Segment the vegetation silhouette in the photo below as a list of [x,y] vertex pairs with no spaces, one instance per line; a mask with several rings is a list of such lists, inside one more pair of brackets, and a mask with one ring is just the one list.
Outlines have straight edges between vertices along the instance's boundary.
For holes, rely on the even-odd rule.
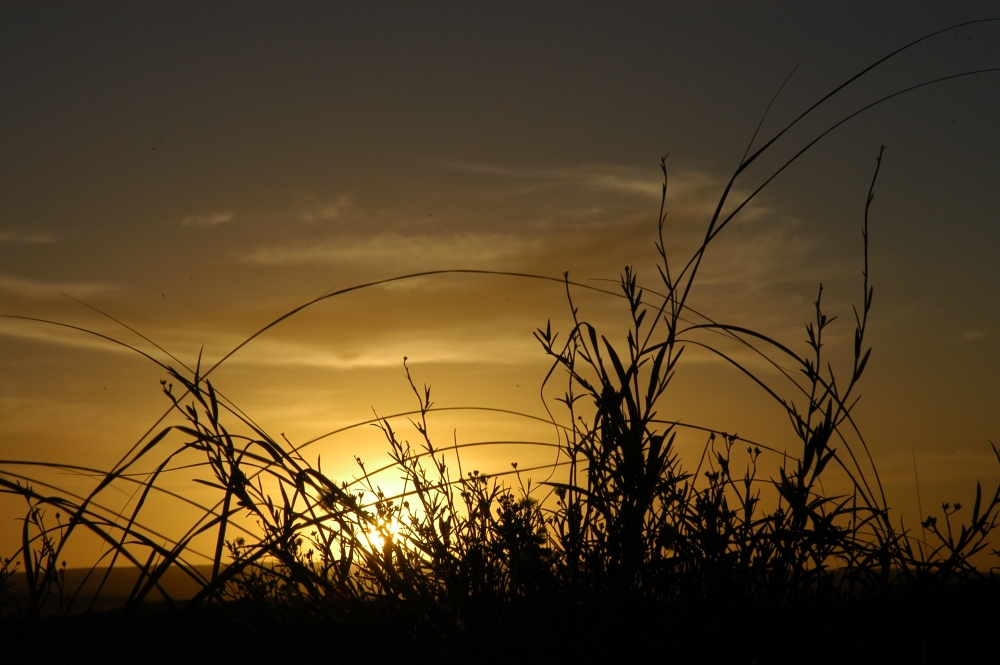
[[[966,522],[953,524],[960,505],[943,504],[942,520],[927,516],[920,536],[892,522],[877,470],[851,414],[871,351],[864,342],[874,294],[868,271],[869,216],[882,156],[879,152],[864,209],[861,302],[856,308],[852,362],[845,378],[827,364],[823,333],[833,320],[824,313],[820,285],[804,353],[752,329],[711,320],[687,303],[712,241],[762,189],[824,136],[861,112],[904,92],[989,69],[938,78],[881,97],[822,130],[724,215],[738,177],[793,127],[837,93],[890,58],[936,35],[972,22],[924,36],[884,57],[831,91],[753,152],[756,133],[721,196],[701,243],[683,265],[671,264],[664,235],[668,168],[661,160],[664,181],[658,227],[659,283],[647,289],[627,267],[615,292],[561,278],[573,324],[563,335],[548,323],[534,334],[551,363],[542,391],[566,381],[546,410],[556,441],[530,443],[553,449],[553,464],[486,475],[461,470],[461,452],[473,444],[436,445],[427,418],[435,409],[428,386],[419,387],[403,364],[418,407],[410,413],[371,419],[384,435],[392,463],[370,471],[359,458],[360,475],[350,483],[331,479],[307,460],[299,446],[272,437],[214,387],[208,376],[246,343],[319,301],[398,280],[459,273],[553,280],[544,276],[477,270],[430,270],[323,294],[270,323],[209,368],[189,367],[151,341],[173,364],[100,333],[49,321],[127,347],[163,368],[168,410],[110,471],[18,460],[0,461],[0,490],[26,500],[20,547],[0,568],[4,639],[43,653],[42,637],[56,620],[63,635],[89,645],[101,621],[92,610],[115,569],[135,570],[123,607],[104,620],[119,628],[106,659],[131,656],[154,643],[192,657],[272,653],[274,657],[348,657],[468,660],[516,657],[520,648],[533,657],[592,659],[628,654],[743,662],[936,661],[956,657],[972,643],[953,636],[987,619],[997,595],[992,576],[972,565],[1000,519],[1000,487],[984,496],[980,486]],[[705,427],[657,418],[686,347],[704,349],[750,379],[785,411],[799,446],[791,453]],[[578,289],[601,290],[622,300],[630,325],[623,341],[613,343],[584,317],[572,295]],[[154,493],[173,497],[202,511],[184,535],[170,538],[143,521],[143,508]],[[63,553],[76,532],[88,532],[104,543],[106,553],[81,580],[69,585]],[[98,475],[92,492],[78,497],[20,471],[28,464]],[[205,506],[163,487],[164,475],[195,467],[210,474],[196,481],[217,491],[217,503]],[[196,586],[193,594],[169,619],[149,618],[152,599],[178,608],[165,579],[181,574]],[[685,467],[674,445],[680,431],[700,431],[707,440],[697,465]],[[101,499],[113,487],[129,487],[136,500],[123,516]],[[386,494],[376,478],[389,470],[403,478],[403,491]],[[721,340],[763,360],[774,371],[758,372]],[[410,444],[392,423],[407,416],[418,435]],[[200,567],[195,543],[208,534],[214,546]],[[936,606],[935,625],[946,637],[933,639],[922,612]],[[833,476],[847,491],[828,495],[821,480]],[[757,466],[767,457],[776,463],[776,476],[763,477]],[[534,472],[547,476],[542,482],[522,481]],[[482,651],[503,643],[504,654]]]

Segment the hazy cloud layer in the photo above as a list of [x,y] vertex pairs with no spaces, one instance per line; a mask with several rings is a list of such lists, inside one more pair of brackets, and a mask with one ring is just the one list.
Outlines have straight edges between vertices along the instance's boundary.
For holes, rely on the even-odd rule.
[[351,205],[351,200],[345,196],[339,196],[335,200],[326,202],[317,206],[310,207],[302,212],[300,216],[303,221],[311,223],[318,222],[344,221],[344,215],[346,211]]
[[83,297],[108,293],[118,290],[116,286],[100,282],[46,282],[17,277],[12,277],[0,275],[0,292],[15,297],[38,300],[43,299],[51,299],[66,295],[77,297]]
[[244,262],[274,266],[301,265],[343,265],[390,266],[398,272],[404,272],[413,265],[413,259],[419,258],[442,267],[480,267],[493,266],[504,259],[536,251],[540,243],[536,240],[493,234],[464,233],[460,235],[436,237],[425,235],[405,236],[397,232],[378,235],[344,239],[339,241],[301,242],[280,246],[258,248],[241,258]]
[[301,368],[348,369],[399,367],[404,357],[424,364],[514,364],[539,358],[539,354],[535,346],[505,335],[486,341],[458,343],[450,340],[417,336],[383,342],[376,348],[361,349],[355,352],[337,352],[317,343],[313,345],[282,340],[256,340],[226,362],[239,365],[297,367]]
[[456,171],[479,174],[532,183],[528,190],[561,185],[568,185],[583,189],[634,194],[647,198],[659,199],[662,192],[662,181],[651,170],[611,165],[589,164],[557,168],[522,168],[452,161],[440,161],[436,163]]
[[[446,172],[475,175],[473,182],[460,181],[382,209],[365,208],[344,194],[331,203],[316,205],[297,215],[308,225],[275,224],[272,236],[234,254],[238,262],[263,266],[337,266],[376,269],[380,274],[461,266],[492,269],[517,267],[537,271],[588,270],[591,276],[613,277],[625,264],[643,256],[655,259],[656,220],[663,183],[654,170],[610,165],[590,165],[545,169],[445,162]],[[666,200],[667,219],[664,233],[672,260],[685,260],[700,243],[726,183],[700,171],[671,173]],[[741,268],[732,281],[746,282],[749,273],[760,274],[768,257],[782,252],[801,253],[809,249],[800,227],[792,220],[778,216],[772,208],[753,202],[741,211],[717,244],[734,235],[741,236],[741,250],[728,259],[727,272],[738,258]],[[745,194],[737,187],[729,198],[740,203]],[[745,250],[751,239],[763,241],[751,251]],[[721,275],[705,275],[705,282],[722,279]],[[317,223],[334,220],[334,226]]]
[[38,244],[49,244],[53,243],[57,240],[54,235],[47,233],[35,233],[9,230],[7,231],[0,231],[0,243],[21,244],[31,245]]
[[231,222],[234,218],[234,214],[230,212],[213,212],[215,213],[201,214],[188,216],[180,220],[179,224],[184,227],[206,227],[210,228]]
[[[0,317],[0,336],[6,336],[14,338],[72,348],[121,354],[130,354],[134,352],[122,345],[111,342],[97,335],[59,325],[54,325],[39,321],[32,321],[14,318]],[[97,332],[114,337],[118,331],[94,330]]]

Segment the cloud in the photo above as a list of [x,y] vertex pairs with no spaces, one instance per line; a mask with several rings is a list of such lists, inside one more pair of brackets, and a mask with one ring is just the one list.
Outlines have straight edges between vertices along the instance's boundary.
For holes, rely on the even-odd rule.
[[443,161],[437,163],[455,170],[510,179],[533,181],[537,186],[568,184],[591,190],[612,191],[639,195],[651,198],[659,198],[662,192],[662,183],[659,177],[650,173],[650,169],[601,164],[593,164],[555,168],[523,168],[509,167],[453,161]]
[[235,218],[232,212],[217,212],[215,213],[188,216],[180,220],[179,225],[186,227],[215,227],[230,222]]
[[987,332],[980,330],[969,330],[971,331],[966,331],[961,334],[958,339],[959,342],[965,342],[974,340],[982,338],[987,336]]
[[18,277],[11,277],[0,275],[0,293],[28,299],[51,299],[66,295],[77,297],[83,297],[116,291],[117,287],[109,284],[98,282],[44,282]]
[[500,337],[486,341],[480,340],[473,343],[457,344],[452,340],[431,339],[416,337],[384,341],[375,348],[359,349],[355,352],[334,352],[316,345],[264,339],[255,340],[226,362],[235,365],[319,368],[340,370],[400,367],[404,356],[415,362],[440,364],[517,364],[534,360],[539,356],[532,340]]
[[[133,354],[132,350],[123,345],[117,344],[80,330],[74,330],[62,325],[21,319],[13,316],[0,316],[0,336],[4,336],[73,348],[120,354]],[[92,332],[108,334],[111,338],[115,338],[115,332],[96,330]]]
[[437,237],[426,235],[405,235],[393,232],[369,236],[320,241],[299,241],[285,245],[260,247],[241,257],[242,262],[271,266],[316,265],[383,265],[394,268],[394,272],[417,263],[436,267],[480,267],[496,264],[504,260],[523,256],[527,253],[538,251],[542,240],[495,233],[478,234],[468,233]]
[[[459,172],[489,176],[495,179],[487,187],[484,198],[495,201],[502,198],[529,202],[536,213],[533,218],[539,213],[569,221],[581,217],[603,217],[607,223],[614,223],[626,214],[655,217],[663,190],[662,174],[656,169],[606,164],[590,164],[553,168],[519,168],[460,162],[440,162],[443,166]],[[711,219],[728,180],[703,171],[672,169],[668,165],[668,185],[666,195],[667,224],[675,233],[678,227],[695,227],[700,233]],[[733,220],[733,225],[747,224],[772,214],[776,211],[755,198]],[[722,218],[737,205],[743,202],[752,190],[736,185],[728,195]]]
[[351,205],[350,199],[345,196],[340,196],[336,200],[312,209],[304,211],[301,215],[302,220],[309,223],[342,220],[345,209]]
[[[471,268],[557,275],[568,270],[575,280],[614,276],[630,264],[651,289],[659,282],[654,264],[659,262],[653,247],[662,181],[655,169],[607,165],[585,165],[546,169],[452,163],[455,173],[442,188],[427,188],[401,200],[380,202],[378,207],[335,194],[292,211],[282,219],[335,219],[331,225],[276,224],[266,230],[270,237],[259,237],[229,255],[239,264],[285,269],[290,278],[296,268],[332,268],[328,276],[340,285],[429,270]],[[801,329],[801,316],[815,296],[815,282],[854,276],[856,265],[839,254],[822,254],[812,233],[813,222],[782,212],[774,201],[754,201],[744,208],[714,244],[700,270],[691,305],[713,317],[737,324],[763,320],[769,333],[780,335]],[[678,169],[669,173],[664,238],[673,271],[679,270],[700,245],[727,181],[708,172]],[[425,282],[404,282],[394,286],[420,292],[436,288]],[[733,188],[728,210],[741,203],[751,190]],[[338,223],[347,215],[351,224]]]
[[55,242],[55,237],[47,233],[24,233],[17,231],[0,231],[0,243],[25,244],[50,244]]

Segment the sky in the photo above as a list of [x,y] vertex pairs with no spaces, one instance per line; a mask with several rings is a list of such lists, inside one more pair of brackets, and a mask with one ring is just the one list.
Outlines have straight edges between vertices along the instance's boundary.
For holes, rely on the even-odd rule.
[[[141,349],[169,365],[210,366],[270,321],[327,291],[423,271],[465,269],[530,273],[612,288],[626,264],[653,290],[657,285],[655,241],[664,154],[669,176],[664,233],[670,256],[679,261],[693,251],[762,117],[758,147],[826,93],[884,55],[929,32],[997,14],[993,2],[660,2],[642,3],[3,3],[0,7],[0,315],[0,459],[63,462],[108,469],[164,414],[163,369],[122,345],[41,319],[100,333]],[[801,352],[819,285],[823,283],[830,355],[846,373],[853,333],[851,306],[861,301],[863,207],[881,145],[887,145],[870,217],[870,271],[875,294],[868,339],[874,349],[854,415],[885,483],[889,504],[916,525],[916,460],[925,514],[943,501],[970,501],[976,482],[995,487],[1000,471],[989,442],[1000,444],[1000,73],[958,78],[894,98],[849,121],[824,138],[768,185],[712,245],[688,303],[714,319],[757,329]],[[571,325],[565,290],[559,283],[492,275],[450,274],[398,281],[325,300],[268,330],[213,371],[213,384],[272,434],[298,444],[349,425],[417,406],[401,365],[405,355],[416,384],[430,384],[437,406],[486,406],[545,416],[540,388],[550,364],[531,332],[549,322],[564,334]],[[735,183],[734,195],[747,195],[825,128],[880,97],[927,80],[1000,65],[1000,22],[952,29],[894,58],[806,117]],[[794,450],[786,416],[766,395],[722,363],[692,349],[660,413]],[[432,434],[444,442],[550,440],[552,429],[512,415],[464,412],[433,415]],[[365,426],[323,439],[307,449],[333,478],[352,478],[355,458],[384,460],[379,430]],[[476,448],[465,462],[492,472],[549,459],[536,448],[508,444]],[[626,310],[613,298],[577,289],[572,295],[584,318],[619,332]],[[76,489],[90,480],[62,474],[47,481]],[[175,356],[174,360],[109,317],[127,325]],[[0,546],[12,542],[14,523],[0,529]],[[695,456],[704,442],[691,440],[681,452]],[[183,475],[169,482],[198,494]],[[163,507],[159,520],[181,515]]]

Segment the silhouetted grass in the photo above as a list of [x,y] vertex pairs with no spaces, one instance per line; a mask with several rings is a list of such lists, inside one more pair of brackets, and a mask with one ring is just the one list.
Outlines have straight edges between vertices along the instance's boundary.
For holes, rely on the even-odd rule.
[[[941,660],[973,647],[960,631],[981,630],[997,597],[994,581],[969,561],[984,549],[1000,515],[1000,488],[984,497],[980,488],[963,524],[952,523],[960,506],[945,504],[942,518],[923,521],[928,543],[893,523],[867,446],[850,415],[871,352],[864,341],[874,296],[868,273],[868,223],[882,152],[869,189],[862,230],[863,270],[850,369],[837,375],[827,361],[823,335],[829,323],[819,287],[804,353],[757,331],[708,319],[687,305],[692,287],[712,242],[749,200],[813,144],[856,113],[820,133],[724,216],[736,179],[796,123],[871,67],[832,92],[739,163],[698,246],[683,266],[668,261],[662,203],[658,227],[659,281],[649,289],[626,267],[617,292],[631,322],[624,339],[614,342],[588,321],[573,300],[574,289],[591,288],[562,278],[573,326],[561,333],[547,324],[534,334],[552,365],[542,388],[561,382],[560,396],[546,407],[555,435],[552,466],[489,475],[461,470],[462,445],[438,445],[430,429],[431,391],[411,380],[417,408],[409,415],[417,443],[402,438],[392,417],[373,420],[384,434],[391,465],[370,472],[359,458],[359,478],[347,483],[330,478],[288,442],[274,439],[216,390],[208,377],[218,367],[168,365],[138,350],[168,373],[162,391],[182,424],[157,423],[86,496],[74,496],[33,481],[8,461],[0,469],[0,489],[26,500],[20,547],[0,568],[5,623],[17,622],[23,644],[42,653],[41,637],[58,616],[61,634],[98,651],[106,647],[93,628],[108,622],[85,615],[117,566],[137,570],[114,625],[124,632],[106,637],[123,658],[159,643],[168,653],[207,648],[220,657],[326,657],[333,648],[341,657],[495,659],[497,647],[558,659],[632,655],[754,662]],[[799,448],[788,453],[720,431],[657,418],[687,346],[705,349],[748,377],[786,412]],[[187,464],[193,454],[209,475],[197,481],[214,489],[218,499],[177,539],[158,534],[143,522],[143,508],[165,474]],[[102,540],[107,554],[77,586],[68,585],[63,551],[78,530]],[[177,606],[163,580],[168,573],[188,577],[198,589],[181,614],[150,620],[150,600]],[[702,431],[706,441],[700,460],[681,460],[675,446],[680,431]],[[124,484],[135,492],[134,506],[123,516],[100,503],[105,491]],[[726,349],[733,342],[768,362],[779,380],[755,371]],[[389,469],[403,479],[403,491],[386,495],[376,478]],[[248,340],[314,303],[384,281],[332,292],[277,319]],[[208,535],[213,542],[200,568],[194,543]],[[823,477],[847,491],[826,493]],[[521,482],[543,470],[544,482]],[[765,461],[775,472],[767,477],[758,469]]]

